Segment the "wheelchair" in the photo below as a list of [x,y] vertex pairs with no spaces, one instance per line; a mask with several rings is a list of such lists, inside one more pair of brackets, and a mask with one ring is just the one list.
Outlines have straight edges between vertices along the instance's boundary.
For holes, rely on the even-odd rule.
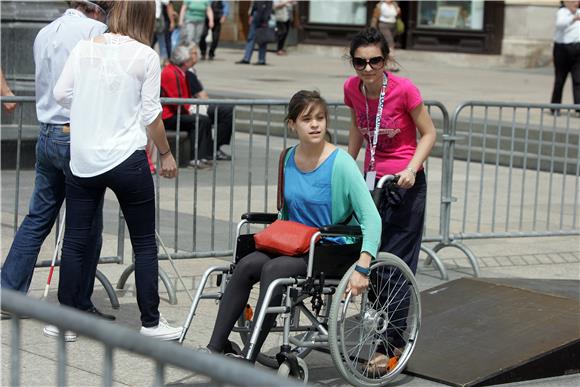
[[[394,380],[404,369],[414,349],[420,328],[421,312],[419,292],[413,273],[401,259],[389,253],[380,253],[370,266],[369,287],[361,295],[353,296],[351,292],[347,292],[350,276],[359,257],[362,235],[360,226],[330,225],[321,228],[311,239],[306,277],[280,278],[272,282],[267,291],[264,301],[268,307],[261,309],[258,316],[253,316],[249,304],[232,331],[239,334],[242,342],[247,347],[246,359],[251,359],[266,313],[278,314],[282,323],[273,327],[269,334],[277,332],[282,336],[279,351],[276,347],[273,352],[262,349],[257,358],[258,363],[271,368],[277,368],[279,375],[308,381],[309,372],[304,358],[314,349],[330,353],[333,363],[342,377],[350,384],[363,387],[382,386]],[[261,213],[246,213],[236,228],[236,244],[234,248],[232,265],[210,267],[203,275],[184,325],[179,342],[183,343],[201,298],[220,301],[237,262],[255,249],[253,235],[250,231],[250,225],[266,225],[277,219],[277,214]],[[369,361],[380,346],[389,357],[388,366],[380,373],[369,371]],[[348,245],[326,244],[317,241],[319,237],[348,237],[358,242]],[[285,287],[281,305],[270,305],[273,290],[279,286]],[[204,291],[211,275],[217,275],[218,291],[213,293]],[[394,176],[385,176],[376,187],[380,189],[392,180]],[[312,303],[310,308],[305,305],[308,300]]]

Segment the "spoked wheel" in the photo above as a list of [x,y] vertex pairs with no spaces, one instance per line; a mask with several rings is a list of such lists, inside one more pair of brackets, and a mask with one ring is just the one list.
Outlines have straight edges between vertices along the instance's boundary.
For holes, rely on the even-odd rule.
[[[273,339],[274,333],[270,333],[269,338],[265,343],[257,358],[257,362],[269,368],[278,369],[279,365],[276,355],[280,350],[280,347],[282,343],[282,337],[280,332],[279,336],[279,340]],[[302,347],[294,347],[293,351],[298,358],[305,358],[312,350],[312,348]],[[300,332],[295,335],[296,338],[305,341],[311,340],[317,333],[315,332]],[[251,326],[251,321],[246,320],[244,312],[237,321],[237,326],[241,328],[243,327],[248,328]],[[251,331],[241,331],[239,333],[245,347],[250,340],[251,336]]]
[[305,385],[308,381],[309,373],[306,363],[303,359],[298,357],[297,359],[298,365],[298,374],[296,375],[292,373],[291,367],[288,361],[283,362],[280,366],[278,370],[277,374],[282,377],[292,377],[302,381]]
[[[343,377],[354,386],[380,386],[393,380],[404,368],[414,349],[420,325],[421,315],[419,292],[413,273],[401,259],[389,253],[380,253],[378,260],[371,265],[368,291],[356,297],[349,293],[345,294],[354,265],[343,277],[335,293],[329,316],[329,349],[335,365]],[[372,362],[379,355],[381,359],[374,367]]]

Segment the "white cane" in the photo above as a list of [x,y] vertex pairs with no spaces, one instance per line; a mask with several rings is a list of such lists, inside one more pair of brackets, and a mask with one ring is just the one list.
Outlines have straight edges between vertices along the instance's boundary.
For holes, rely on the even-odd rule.
[[54,252],[50,268],[48,277],[43,296],[44,300],[47,297],[51,282],[54,271],[55,263],[59,256],[60,256],[62,240],[64,235],[64,231],[66,214],[66,208],[63,212],[62,219],[59,228],[58,232],[57,241]]

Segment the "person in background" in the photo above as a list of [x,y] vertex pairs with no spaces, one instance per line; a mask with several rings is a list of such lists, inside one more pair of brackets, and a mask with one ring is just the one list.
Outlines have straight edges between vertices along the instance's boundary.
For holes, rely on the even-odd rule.
[[[272,11],[272,1],[254,1],[250,10],[249,22],[250,28],[246,44],[243,58],[235,63],[238,64],[249,64],[253,53],[256,37],[256,30],[261,27],[267,27]],[[254,64],[259,65],[266,65],[266,55],[267,43],[259,45],[258,61]]]
[[[213,60],[215,56],[215,52],[218,46],[221,31],[221,27],[225,22],[229,14],[229,6],[228,1],[212,0],[211,5],[214,17],[214,25],[212,29],[212,40],[209,52],[209,60]],[[205,61],[206,57],[207,46],[206,39],[210,29],[209,24],[209,18],[206,17],[203,31],[199,43],[199,47],[201,51],[201,59]]]
[[[578,1],[562,1],[563,6],[557,11],[556,18],[556,26],[553,51],[553,59],[555,71],[555,77],[552,95],[551,102],[558,104],[562,102],[562,93],[567,76],[571,73],[574,104],[580,104],[580,10]],[[559,111],[552,109],[551,112],[557,115]],[[580,114],[580,110],[576,110],[576,114]]]
[[277,55],[288,55],[284,48],[285,42],[289,32],[291,23],[291,18],[293,6],[296,1],[294,0],[274,0],[273,5],[276,21],[276,26],[278,39],[277,46]]
[[153,48],[157,42],[159,45],[159,54],[163,64],[170,56],[172,47],[171,38],[172,31],[174,30],[175,26],[173,14],[176,13],[170,0],[155,0],[156,6],[156,19],[155,32],[152,46]]
[[108,187],[115,193],[127,224],[134,254],[137,302],[141,315],[141,334],[162,340],[176,340],[183,329],[170,326],[159,313],[158,274],[158,252],[155,233],[155,190],[145,151],[148,134],[159,150],[161,161],[160,176],[173,179],[177,173],[177,167],[169,146],[161,117],[162,110],[159,97],[160,64],[158,55],[150,46],[155,24],[155,3],[151,1],[115,1],[108,19],[108,32],[91,39],[79,42],[72,51],[52,92],[57,102],[71,111],[71,160],[66,172],[66,200],[67,212],[59,281],[58,298],[62,305],[77,308],[79,292],[83,285],[80,273],[86,261],[84,252],[90,240],[90,226]]
[[206,17],[208,20],[208,26],[211,30],[214,26],[214,15],[209,0],[184,0],[181,7],[179,15],[180,37],[180,45],[187,45],[193,42],[197,44],[200,40],[205,24]]
[[[233,127],[233,111],[234,107],[229,105],[220,105],[210,104],[207,108],[207,115],[212,124],[217,110],[217,133],[216,144],[217,148],[216,159],[226,161],[231,160],[231,156],[224,152],[221,147],[230,143]],[[193,98],[210,99],[197,75],[195,67],[198,61],[198,49],[195,44],[191,44],[190,48],[192,61],[193,65],[186,71],[186,77],[190,93]]]
[[[4,71],[0,70],[0,81],[1,85],[0,94],[2,96],[14,96],[13,92],[12,91],[8,85],[3,72]],[[12,102],[6,102],[4,103],[3,104],[4,108],[7,112],[11,112],[15,110],[17,105],[16,103]]]
[[[213,144],[211,130],[211,121],[203,109],[204,105],[175,105],[165,104],[163,107],[163,121],[168,130],[176,130],[178,122],[178,106],[181,112],[180,117],[180,129],[188,132],[191,148],[189,167],[203,169],[211,167],[213,156]],[[172,98],[191,98],[192,96],[186,78],[186,72],[193,66],[194,62],[191,52],[190,45],[179,45],[173,50],[169,64],[165,66],[161,74],[161,93],[163,97]],[[197,158],[195,157],[196,137],[197,130]]]
[[400,71],[399,69],[394,63],[395,40],[394,40],[396,33],[396,23],[397,17],[400,17],[401,13],[401,9],[395,1],[391,0],[385,0],[379,2],[376,6],[372,26],[379,29],[387,41],[390,53],[389,71],[394,72]]
[[[427,186],[423,166],[436,140],[436,131],[417,87],[409,80],[384,71],[389,55],[389,47],[385,38],[377,29],[371,27],[360,32],[351,39],[349,54],[356,75],[348,78],[344,84],[344,102],[351,110],[351,123],[349,134],[348,152],[356,160],[363,143],[367,141],[364,166],[368,188],[373,190],[377,180],[385,175],[399,175],[396,190],[380,208],[382,223],[382,237],[379,251],[391,253],[399,257],[416,273],[423,229]],[[392,319],[393,323],[385,332],[389,340],[383,339],[377,353],[370,359],[369,368],[373,374],[386,373],[390,358],[399,356],[398,349],[403,346],[402,335],[406,328],[406,316],[395,314]],[[400,304],[402,311],[409,300],[401,295],[399,300],[388,300],[394,304]],[[417,130],[421,136],[417,142]]]
[[[36,112],[40,127],[36,148],[35,181],[28,212],[15,235],[1,272],[1,287],[27,293],[32,280],[35,266],[42,244],[52,229],[65,197],[65,171],[68,167],[70,156],[70,110],[59,105],[53,96],[53,89],[70,53],[79,41],[92,38],[103,33],[107,27],[103,22],[111,6],[111,1],[70,1],[70,7],[63,15],[41,29],[36,36],[33,47],[35,70],[35,82]],[[78,308],[99,317],[114,320],[115,316],[104,314],[95,307],[91,300],[96,272],[102,245],[102,210],[103,200],[100,201],[89,226],[90,238],[83,252],[85,264],[79,276],[82,280],[83,287],[77,299]],[[58,327],[47,325],[44,330],[45,335],[59,336]],[[76,335],[67,332],[65,338],[72,342],[76,339]]]

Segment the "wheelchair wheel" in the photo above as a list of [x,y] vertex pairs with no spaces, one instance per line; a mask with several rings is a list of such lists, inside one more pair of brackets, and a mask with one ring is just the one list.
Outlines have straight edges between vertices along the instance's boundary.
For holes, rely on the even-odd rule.
[[[389,253],[380,253],[378,260],[371,265],[370,282],[367,291],[356,297],[351,294],[345,294],[354,265],[345,274],[336,290],[330,311],[329,322],[329,348],[334,363],[340,373],[351,385],[364,387],[373,386],[381,386],[393,380],[404,368],[414,349],[420,326],[421,314],[419,292],[413,273],[401,259]],[[386,367],[374,368],[368,363],[378,352],[385,353]]]
[[[278,369],[280,365],[279,364],[276,355],[280,350],[280,346],[282,341],[280,336],[280,342],[275,346],[266,352],[260,352],[256,360],[264,366],[274,369]],[[312,348],[300,347],[294,347],[293,350],[298,358],[305,358],[312,350]],[[303,340],[310,340],[317,332],[303,332],[296,334],[296,337]],[[237,326],[241,328],[244,327],[250,327],[251,322],[246,320],[243,312],[237,322]],[[239,332],[242,341],[245,347],[250,340],[251,336],[251,332]],[[268,346],[268,341],[266,341],[262,349],[264,351],[264,346]],[[269,334],[273,336],[273,333]]]
[[294,375],[292,374],[290,365],[288,361],[286,361],[280,365],[277,372],[278,376],[285,377],[285,378],[292,377],[302,381],[305,385],[308,381],[309,373],[308,368],[306,363],[303,359],[298,357],[297,359],[299,371],[299,375]]

